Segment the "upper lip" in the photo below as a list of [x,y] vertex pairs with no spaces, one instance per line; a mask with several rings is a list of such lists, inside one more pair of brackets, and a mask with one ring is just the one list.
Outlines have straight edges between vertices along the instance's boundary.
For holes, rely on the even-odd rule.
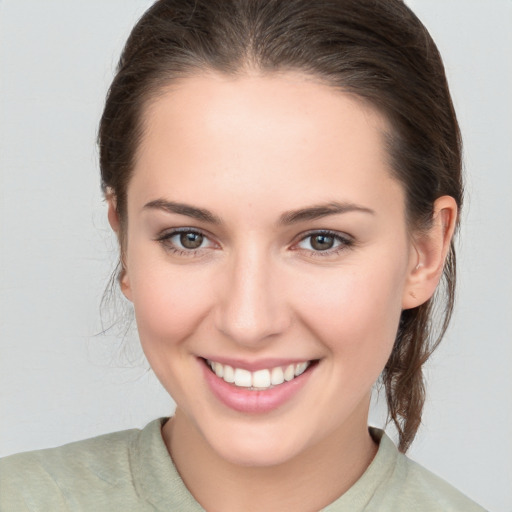
[[202,359],[206,359],[213,362],[216,362],[236,368],[244,369],[253,372],[258,370],[275,368],[276,367],[285,367],[289,365],[312,361],[314,359],[308,358],[267,358],[251,361],[243,359],[215,356],[206,356]]

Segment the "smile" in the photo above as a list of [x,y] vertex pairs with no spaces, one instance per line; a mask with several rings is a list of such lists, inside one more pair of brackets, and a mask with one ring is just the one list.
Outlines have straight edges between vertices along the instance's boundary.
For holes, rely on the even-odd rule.
[[218,377],[228,383],[241,388],[245,388],[256,391],[270,389],[274,387],[293,380],[304,373],[312,363],[312,361],[306,361],[285,366],[279,366],[267,369],[262,369],[252,372],[246,369],[241,368],[237,368],[207,359],[206,362],[212,371]]

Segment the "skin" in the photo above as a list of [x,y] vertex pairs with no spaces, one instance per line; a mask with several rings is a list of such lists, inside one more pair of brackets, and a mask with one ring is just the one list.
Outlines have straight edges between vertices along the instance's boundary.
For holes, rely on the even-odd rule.
[[[407,229],[403,186],[391,176],[382,136],[389,127],[379,114],[356,99],[298,73],[265,76],[255,73],[235,78],[206,72],[175,83],[148,106],[145,115],[145,130],[128,190],[128,223],[124,238],[122,291],[134,305],[141,342],[149,363],[178,406],[174,418],[163,427],[163,437],[177,467],[191,493],[207,510],[317,510],[340,496],[363,474],[378,450],[367,429],[370,393],[392,350],[401,311],[421,304],[431,296],[439,280],[457,214],[454,199],[445,196],[436,201],[432,230],[419,236]],[[240,413],[227,407],[213,395],[204,378],[204,358],[234,357],[251,362],[269,358],[319,361],[301,390],[282,406],[265,414]],[[284,224],[278,222],[287,212],[334,202],[355,205],[362,209]],[[173,201],[208,210],[221,221],[217,224],[146,205],[157,200]],[[195,253],[185,249],[171,232],[178,228],[191,228],[204,234],[203,243]],[[310,231],[331,230],[341,237],[329,251],[314,250]],[[120,232],[114,198],[110,199],[109,219],[113,228]]]

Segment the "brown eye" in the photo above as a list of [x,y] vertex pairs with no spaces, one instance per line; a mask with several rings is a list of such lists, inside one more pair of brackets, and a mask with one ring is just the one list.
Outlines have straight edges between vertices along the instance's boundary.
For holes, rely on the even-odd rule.
[[183,247],[189,249],[196,249],[202,246],[204,238],[202,234],[191,232],[180,233],[180,242]]
[[299,249],[308,251],[312,255],[332,256],[337,254],[343,250],[352,247],[354,244],[353,240],[343,234],[329,231],[319,231],[310,233],[306,236],[297,244]]
[[334,245],[335,240],[333,236],[319,234],[310,237],[311,241],[311,247],[316,250],[321,251],[331,249]]
[[163,234],[155,240],[159,242],[166,252],[182,257],[202,257],[210,251],[218,247],[208,236],[192,228],[188,229],[181,229],[172,231]]

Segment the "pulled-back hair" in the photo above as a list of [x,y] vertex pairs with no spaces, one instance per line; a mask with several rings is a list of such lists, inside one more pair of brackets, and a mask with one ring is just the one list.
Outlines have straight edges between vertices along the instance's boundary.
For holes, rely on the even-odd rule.
[[[386,138],[393,176],[402,183],[405,191],[407,220],[411,230],[428,228],[432,220],[434,200],[444,195],[452,196],[460,208],[462,203],[461,142],[459,129],[448,88],[442,61],[436,46],[425,27],[401,0],[159,0],[150,7],[133,29],[122,54],[115,77],[109,91],[99,130],[100,163],[103,190],[114,196],[121,225],[121,251],[127,218],[126,197],[135,157],[144,130],[143,117],[147,104],[169,84],[178,79],[210,70],[234,76],[255,70],[263,74],[293,70],[311,75],[340,90],[357,96],[383,114],[391,128]],[[438,344],[448,325],[453,307],[455,280],[455,254],[452,242],[443,273],[444,291],[418,307],[403,311],[392,353],[381,376],[386,393],[389,417],[398,429],[400,450],[406,452],[420,425],[425,396],[422,366]],[[441,318],[433,323],[434,305]]]

